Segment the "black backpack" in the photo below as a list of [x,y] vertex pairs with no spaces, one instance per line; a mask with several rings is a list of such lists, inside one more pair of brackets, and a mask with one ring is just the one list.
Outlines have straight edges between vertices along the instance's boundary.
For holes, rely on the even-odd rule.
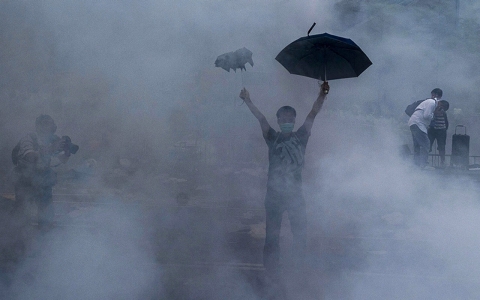
[[409,117],[415,112],[417,107],[424,101],[428,99],[422,99],[424,100],[419,100],[414,102],[406,107],[405,112]]

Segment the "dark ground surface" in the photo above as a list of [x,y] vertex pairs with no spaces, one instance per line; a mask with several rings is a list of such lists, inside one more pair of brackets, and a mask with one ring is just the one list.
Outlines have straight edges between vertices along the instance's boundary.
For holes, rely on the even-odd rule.
[[[40,232],[33,221],[25,228],[13,222],[10,212],[13,201],[11,193],[4,193],[1,199],[2,223],[1,279],[4,295],[9,295],[10,286],[18,286],[18,281],[27,286],[35,286],[38,274],[20,267],[25,263],[42,259],[49,236],[72,234],[77,237],[90,236],[117,235],[115,228],[105,227],[103,214],[126,218],[134,224],[141,224],[141,234],[133,233],[135,243],[141,250],[152,254],[150,259],[142,262],[160,271],[154,279],[155,283],[133,298],[144,299],[353,299],[348,282],[366,282],[370,285],[386,286],[394,284],[401,291],[416,281],[430,281],[430,278],[442,276],[444,266],[441,261],[435,261],[429,256],[425,241],[412,239],[400,233],[405,229],[403,224],[394,221],[385,223],[381,216],[365,219],[363,224],[356,222],[347,222],[337,227],[335,234],[326,234],[317,228],[309,228],[308,254],[305,258],[306,266],[299,271],[290,264],[292,254],[289,250],[291,236],[286,218],[282,227],[282,254],[283,270],[280,278],[272,282],[266,277],[262,262],[262,253],[264,233],[264,212],[260,201],[254,204],[238,199],[212,201],[207,197],[198,195],[184,199],[172,197],[164,201],[156,201],[117,189],[108,190],[96,189],[80,181],[67,181],[55,187],[54,196],[56,226],[47,232]],[[479,173],[437,170],[436,175],[468,176],[478,180]],[[380,229],[375,235],[362,236],[358,226],[378,226],[381,222]],[[413,263],[424,271],[412,275],[402,267]],[[130,235],[119,235],[118,244],[129,243]],[[376,299],[382,299],[380,293]]]

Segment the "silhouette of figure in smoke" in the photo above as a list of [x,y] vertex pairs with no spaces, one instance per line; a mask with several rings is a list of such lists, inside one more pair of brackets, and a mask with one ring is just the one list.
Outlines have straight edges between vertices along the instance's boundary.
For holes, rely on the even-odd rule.
[[15,165],[14,172],[15,196],[15,204],[17,212],[24,213],[25,205],[29,202],[36,204],[38,209],[38,224],[40,229],[48,229],[53,223],[54,214],[52,200],[52,188],[56,183],[56,174],[51,167],[52,159],[57,159],[59,164],[67,162],[71,154],[70,139],[61,138],[54,134],[57,128],[52,117],[48,115],[40,115],[36,120],[35,124],[36,132],[29,134],[22,138],[12,152],[12,159]]
[[449,125],[447,114],[446,112],[449,108],[449,102],[445,100],[439,100],[440,105],[438,105],[434,112],[434,116],[431,122],[427,132],[430,143],[430,147],[429,152],[431,152],[433,144],[436,139],[437,143],[437,150],[439,151],[440,159],[440,166],[445,168],[445,148],[446,144],[447,132]]
[[244,88],[239,95],[245,102],[252,113],[259,121],[263,135],[269,150],[269,164],[267,189],[265,201],[266,217],[266,235],[263,256],[263,260],[268,276],[275,278],[278,274],[280,253],[279,240],[283,212],[287,210],[293,236],[293,252],[297,261],[301,265],[302,259],[305,255],[307,234],[306,206],[302,190],[302,173],[305,151],[315,117],[321,109],[329,89],[328,83],[324,82],[320,87],[319,94],[303,125],[299,127],[297,131],[293,131],[296,115],[295,109],[289,106],[283,106],[276,112],[277,122],[281,130],[277,132],[270,126],[266,118],[252,102],[248,91]]
[[408,125],[412,134],[414,149],[414,163],[422,169],[428,166],[428,153],[431,146],[428,134],[428,129],[436,111],[447,108],[448,102],[440,100],[443,94],[443,90],[436,88],[431,91],[431,97],[425,100],[419,104],[409,119]]

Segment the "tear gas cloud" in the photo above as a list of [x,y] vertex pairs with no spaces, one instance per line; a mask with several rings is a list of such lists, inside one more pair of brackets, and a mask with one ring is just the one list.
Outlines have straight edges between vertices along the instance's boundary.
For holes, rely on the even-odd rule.
[[[67,134],[81,147],[65,168],[81,169],[87,159],[96,159],[99,177],[81,184],[96,190],[112,190],[111,183],[98,179],[118,176],[113,169],[123,166],[123,181],[112,184],[123,191],[122,197],[105,196],[112,207],[127,195],[130,201],[156,206],[176,206],[172,181],[180,187],[187,176],[174,162],[173,147],[179,143],[201,145],[199,174],[205,206],[233,204],[262,210],[267,150],[257,122],[237,96],[244,85],[271,125],[276,129],[275,111],[282,105],[293,105],[297,111],[297,125],[304,120],[318,92],[317,81],[289,74],[274,58],[281,49],[307,32],[313,22],[318,23],[311,34],[327,32],[353,39],[374,63],[358,78],[330,81],[331,92],[314,125],[307,150],[304,184],[308,204],[311,251],[326,261],[334,256],[329,279],[311,270],[310,288],[295,291],[315,299],[318,285],[324,286],[325,298],[360,299],[478,298],[479,260],[475,254],[480,226],[477,182],[473,179],[418,172],[398,156],[401,144],[412,144],[404,109],[407,104],[430,95],[432,88],[440,87],[449,103],[450,137],[456,125],[465,124],[469,134],[478,130],[476,89],[480,78],[476,71],[478,43],[468,38],[479,34],[478,5],[475,1],[460,1],[459,22],[454,21],[455,7],[445,2],[440,13],[430,6],[376,1],[228,1],[110,1],[0,1],[1,29],[0,86],[3,178],[8,178],[11,149],[19,138],[33,128],[35,116],[47,112],[56,120],[60,135]],[[76,285],[79,295],[106,298],[124,295],[138,297],[169,292],[167,277],[156,253],[167,247],[153,238],[160,233],[152,229],[175,227],[174,215],[183,211],[139,208],[88,214],[91,222],[99,226],[98,232],[79,233],[74,229],[51,235],[40,241],[42,254],[22,261],[10,287],[19,299],[29,299],[31,295],[66,294]],[[211,273],[211,280],[195,278],[184,286],[184,298],[199,299],[195,292],[203,291],[208,299],[224,299],[226,287],[237,287],[232,293],[244,299],[257,299],[249,282],[238,273]],[[225,231],[215,220],[199,220],[192,226],[199,230],[196,240],[210,252],[201,255],[220,261],[233,259],[224,247]],[[213,65],[217,56],[244,47],[252,51],[255,64],[244,72],[227,72]],[[169,238],[170,247],[193,250],[192,239]],[[331,246],[332,237],[364,237],[346,246]],[[472,134],[470,153],[477,156],[480,144]],[[39,276],[25,288],[24,274]],[[211,284],[222,278],[223,288]],[[97,285],[112,284],[107,291]],[[124,279],[132,271],[133,282]],[[332,255],[333,247],[344,254]],[[286,243],[289,234],[282,226]],[[194,196],[191,205],[200,205]],[[116,248],[119,240],[125,249]],[[238,180],[239,173],[249,175]]]

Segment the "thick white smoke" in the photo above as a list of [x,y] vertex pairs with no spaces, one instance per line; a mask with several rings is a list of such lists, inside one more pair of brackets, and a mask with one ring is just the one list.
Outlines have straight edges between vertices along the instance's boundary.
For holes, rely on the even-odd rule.
[[[317,81],[289,74],[274,58],[291,41],[305,35],[313,22],[318,23],[311,34],[327,32],[353,39],[374,63],[358,78],[330,81],[331,92],[314,125],[307,150],[307,165],[304,171],[305,192],[308,203],[311,268],[304,271],[310,276],[303,288],[289,284],[290,293],[310,298],[375,299],[478,298],[478,224],[478,181],[455,174],[419,172],[399,156],[400,146],[412,143],[403,109],[412,101],[428,97],[431,90],[439,86],[450,103],[447,154],[455,126],[463,123],[471,137],[471,154],[476,155],[480,145],[473,133],[478,129],[476,94],[479,77],[476,71],[479,26],[476,17],[480,6],[474,1],[460,1],[459,20],[455,21],[455,6],[448,1],[244,1],[184,0],[173,2],[124,0],[12,2],[0,0],[0,64],[2,156],[3,179],[11,168],[10,151],[21,136],[32,130],[35,117],[42,112],[52,115],[57,122],[59,134],[68,134],[81,149],[60,172],[71,177],[70,169],[80,170],[95,158],[96,174],[71,189],[121,191],[122,196],[110,202],[112,209],[99,208],[84,212],[95,229],[62,228],[42,237],[28,248],[30,254],[20,263],[7,292],[18,298],[133,298],[163,297],[191,299],[259,298],[256,283],[242,272],[212,268],[197,277],[175,268],[164,271],[165,257],[183,257],[194,265],[203,259],[222,263],[242,260],[232,252],[229,234],[247,229],[239,220],[246,209],[251,219],[260,218],[250,263],[260,263],[262,206],[265,189],[266,148],[258,123],[237,97],[244,85],[263,114],[276,129],[275,111],[284,104],[297,108],[297,125],[302,123],[318,93]],[[243,73],[226,72],[213,66],[217,56],[245,46],[252,51],[255,65]],[[180,220],[187,215],[192,235],[183,233],[176,236]],[[117,209],[127,202],[149,206],[132,209]],[[289,248],[288,226],[283,226],[284,250]],[[186,207],[177,204],[181,190],[188,196]],[[177,163],[180,156],[189,158],[186,164]],[[196,180],[195,188],[188,187],[189,180]],[[193,143],[198,151],[188,152]]]

